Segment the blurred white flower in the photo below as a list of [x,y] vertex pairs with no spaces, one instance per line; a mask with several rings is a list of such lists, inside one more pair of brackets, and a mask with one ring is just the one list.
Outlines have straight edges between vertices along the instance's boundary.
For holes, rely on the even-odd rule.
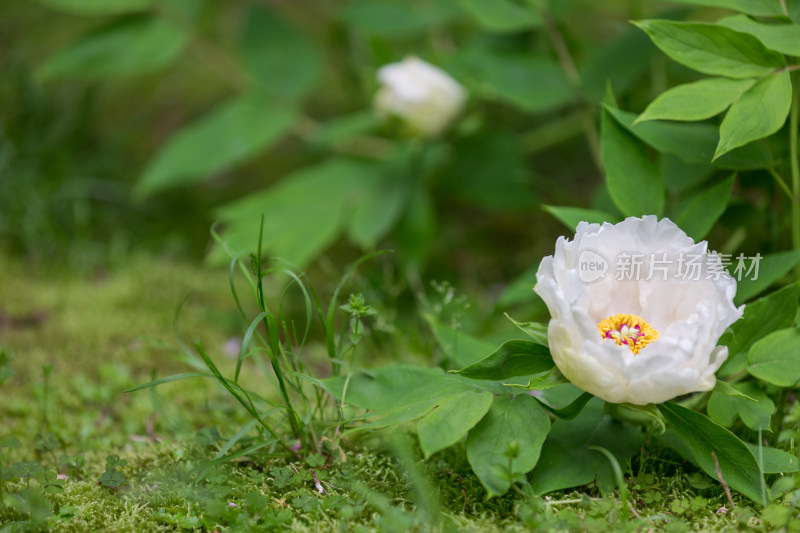
[[736,281],[724,271],[719,256],[708,252],[705,240],[697,244],[670,220],[646,216],[642,218],[629,218],[616,225],[579,223],[574,240],[558,239],[554,255],[543,258],[537,274],[536,291],[547,305],[551,315],[548,331],[550,349],[557,367],[574,385],[609,402],[641,405],[664,402],[682,394],[713,389],[716,381],[715,373],[728,357],[727,347],[715,345],[725,329],[742,316],[743,306],[737,309],[732,302],[736,292]]
[[441,134],[459,114],[463,109],[466,99],[466,93],[463,87],[442,70],[415,57],[409,57],[400,62],[386,65],[379,69],[377,76],[381,86],[375,97],[375,109],[380,117],[397,117],[407,125],[413,134],[429,137],[435,137]]

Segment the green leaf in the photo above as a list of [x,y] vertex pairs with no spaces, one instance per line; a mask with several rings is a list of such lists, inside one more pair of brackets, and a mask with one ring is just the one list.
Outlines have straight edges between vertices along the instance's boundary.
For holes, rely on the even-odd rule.
[[322,66],[322,62],[312,40],[304,36],[277,15],[273,10],[261,5],[254,5],[249,8],[246,14],[246,21],[241,41],[242,61],[244,68],[256,82],[260,84],[260,89],[270,97],[292,102],[299,100],[311,90],[320,78]]
[[170,138],[159,152],[151,161],[136,186],[135,194],[141,198],[169,188],[198,182],[241,163],[267,148],[287,131],[295,120],[295,111],[288,107],[266,102],[263,98],[244,95],[222,103],[208,114],[182,128]]
[[264,190],[249,194],[243,198],[220,207],[215,215],[227,225],[224,234],[228,246],[235,252],[252,250],[258,238],[260,214],[264,214],[264,234],[263,246],[270,254],[284,258],[297,265],[304,266],[335,241],[345,227],[348,212],[364,200],[364,192],[380,177],[374,164],[340,157],[305,167],[285,177],[278,183]]
[[706,187],[693,197],[674,219],[675,223],[685,231],[693,240],[698,241],[702,240],[712,228],[714,224],[726,209],[732,191],[734,180],[734,175],[710,187]]
[[800,331],[796,328],[787,328],[773,332],[754,343],[749,352],[747,369],[750,374],[760,379],[781,387],[793,387],[800,379]]
[[71,76],[83,78],[106,78],[142,74],[158,70],[170,64],[181,53],[188,41],[188,34],[167,20],[152,16],[135,16],[113,22],[87,35],[68,45],[49,58],[37,71],[37,75],[44,81]]
[[364,192],[364,198],[354,210],[348,228],[348,236],[353,243],[363,248],[372,248],[390,231],[401,215],[409,199],[410,192],[407,181],[396,179],[395,175],[372,183]]
[[403,0],[356,0],[344,4],[341,13],[342,20],[350,27],[362,33],[387,39],[406,38],[422,34],[433,28],[440,27],[462,16],[462,10],[452,1],[430,0],[426,1],[410,2]]
[[759,81],[738,100],[732,104],[720,126],[720,140],[714,155],[715,159],[731,150],[768,136],[778,131],[786,121],[790,111],[792,95],[792,85],[789,71],[782,71],[763,78]]
[[[553,366],[547,373],[530,378],[527,384],[523,385],[515,384],[505,384],[510,387],[518,387],[527,390],[532,390],[539,391],[546,390],[559,385],[565,384],[570,382],[563,375],[557,367]],[[557,409],[550,408],[548,404],[542,404],[552,412],[556,413]],[[589,395],[589,399],[591,399],[591,395]]]
[[[764,474],[791,473],[800,471],[800,462],[796,456],[779,449],[763,446],[759,450],[759,446],[751,443],[744,443],[752,452],[757,461],[762,465],[762,470]],[[763,464],[760,459],[760,455],[763,456]]]
[[699,6],[703,6],[725,8],[758,16],[783,16],[784,14],[779,1],[773,0],[671,0],[674,2]]
[[[467,440],[467,457],[472,468],[491,496],[501,495],[507,492],[516,476],[527,474],[537,463],[541,449],[550,428],[550,421],[544,410],[534,398],[528,395],[517,395],[512,397],[500,396],[495,399],[488,413],[469,433]],[[512,459],[508,455],[509,447],[518,449],[518,455]]]
[[494,397],[492,393],[487,391],[466,391],[445,398],[435,407],[433,411],[418,422],[417,429],[421,447],[426,459],[435,453],[454,444],[460,440],[484,417],[491,407]]
[[679,22],[664,20],[644,20],[633,23],[649,35],[653,41],[663,52],[676,61],[698,71],[711,75],[738,78],[749,78],[765,76],[771,74],[777,69],[785,66],[785,60],[781,54],[769,50],[754,36],[736,31],[726,27],[712,24],[691,22]]
[[601,147],[603,167],[606,175],[606,186],[615,204],[625,216],[639,216],[647,214],[661,215],[664,205],[664,190],[661,178],[656,167],[650,159],[641,143],[618,124],[607,109],[603,113],[601,139]]
[[[682,123],[658,121],[648,121],[634,124],[637,115],[607,106],[606,109],[617,121],[621,125],[631,133],[660,152],[666,154],[674,154],[687,163],[707,164],[712,161],[715,149],[719,140],[718,128],[709,124],[697,123]],[[773,165],[772,158],[768,148],[761,143],[751,143],[722,156],[712,163],[718,168],[737,170],[758,169]]]
[[518,328],[536,342],[545,346],[548,346],[548,324],[533,322],[518,322],[506,314],[505,316]]
[[800,296],[800,285],[792,284],[784,288],[747,305],[744,310],[743,317],[732,325],[720,339],[719,344],[729,347],[729,357],[719,371],[719,376],[729,376],[745,369],[750,348],[758,340],[774,331],[791,326],[795,318],[798,308],[798,300]]
[[731,432],[699,413],[671,402],[666,402],[657,406],[671,427],[684,441],[691,450],[699,466],[713,479],[717,479],[716,468],[712,453],[716,455],[722,475],[728,485],[763,506],[766,502],[764,495],[764,484],[759,472],[758,463],[749,448]]
[[0,448],[5,448],[12,449],[19,448],[20,444],[19,440],[15,437],[11,436],[7,436],[0,439]]
[[53,9],[76,15],[107,15],[144,10],[148,8],[153,4],[153,0],[35,0],[39,3]]
[[750,79],[710,78],[695,82],[676,86],[667,90],[650,103],[643,113],[637,118],[635,123],[651,120],[698,121],[712,117],[724,111],[746,91],[754,85],[756,80]]
[[477,22],[489,30],[497,32],[518,32],[523,30],[541,27],[543,23],[541,16],[533,7],[516,3],[511,0],[495,0],[489,3],[484,0],[461,0],[460,4],[473,18]]
[[738,385],[738,391],[747,396],[737,396],[725,395],[715,391],[711,394],[707,406],[708,415],[715,421],[728,428],[732,427],[737,418],[741,418],[742,422],[749,428],[755,431],[760,430],[770,431],[770,424],[772,415],[775,410],[774,402],[754,383],[747,382]]
[[449,358],[457,364],[462,367],[472,364],[484,358],[487,353],[491,353],[496,347],[490,343],[480,340],[466,333],[462,330],[453,328],[439,323],[430,316],[425,316],[426,319],[429,324],[440,347]]
[[677,156],[663,153],[659,159],[659,169],[666,188],[670,192],[682,192],[697,186],[705,182],[715,170],[713,166],[708,162],[700,163],[687,163]]
[[552,58],[527,52],[510,50],[496,50],[482,44],[468,46],[451,60],[450,68],[457,77],[480,95],[488,99],[497,99],[505,101],[525,111],[536,113],[558,108],[574,100],[575,93],[559,64]]
[[791,56],[800,56],[800,26],[793,24],[766,24],[757,22],[744,15],[736,15],[721,19],[716,23],[735,30],[753,35],[759,39],[767,48]]
[[752,260],[743,262],[742,269],[737,273],[735,269],[739,263],[734,257],[732,274],[737,278],[737,291],[735,303],[739,304],[757,295],[790,272],[792,268],[800,262],[800,251],[792,250],[763,256],[758,263],[758,276],[754,278],[755,272],[745,275]]
[[[576,418],[582,412],[585,407],[594,397],[591,393],[584,392],[566,406],[559,408],[554,407],[545,401],[540,401],[545,408],[559,418],[569,420]],[[548,383],[546,389],[538,389],[541,391],[547,392],[560,385],[569,384],[565,379],[563,383]]]
[[597,223],[602,224],[603,222],[616,223],[620,221],[619,216],[595,210],[576,207],[564,206],[556,206],[542,205],[542,209],[549,213],[571,230],[575,230],[579,222],[583,221],[591,223]]
[[[503,309],[518,304],[526,303],[531,304],[542,311],[542,315],[546,310],[546,306],[539,296],[533,291],[536,281],[535,276],[538,270],[538,263],[536,263],[514,279],[508,284],[496,302],[495,307],[499,309]],[[546,344],[546,328],[545,326],[544,337],[545,341],[541,343]],[[513,322],[515,321],[506,315]]]
[[539,495],[557,490],[584,485],[596,481],[599,487],[604,490],[613,488],[616,482],[612,466],[602,454],[588,447],[593,446],[603,447],[611,452],[620,464],[626,464],[641,445],[643,441],[641,430],[630,426],[626,426],[604,413],[602,400],[594,399],[574,420],[559,420],[555,422],[542,451],[541,459],[529,478],[535,493]]
[[512,340],[506,342],[492,354],[456,372],[463,377],[474,379],[499,381],[518,376],[526,376],[548,371],[552,368],[554,364],[548,348],[536,342],[517,340]]

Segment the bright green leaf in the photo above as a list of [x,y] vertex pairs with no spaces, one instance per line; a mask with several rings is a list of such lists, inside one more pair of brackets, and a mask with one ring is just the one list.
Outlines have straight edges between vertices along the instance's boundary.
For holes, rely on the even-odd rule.
[[758,39],[751,35],[713,24],[690,22],[679,22],[664,20],[642,20],[634,23],[649,35],[656,45],[666,54],[674,60],[698,71],[711,75],[738,78],[748,78],[766,76],[785,66],[785,60],[781,54],[768,50]]
[[792,284],[746,305],[743,316],[740,320],[736,321],[720,339],[719,344],[726,345],[729,349],[728,359],[720,369],[719,376],[728,376],[746,369],[748,353],[755,342],[774,331],[791,326],[795,318],[798,308],[798,300],[800,296],[800,285]]
[[724,118],[720,127],[720,140],[714,155],[714,159],[734,149],[777,132],[784,124],[789,114],[792,96],[792,85],[789,71],[782,71],[766,77],[758,82],[739,99],[733,103]]
[[645,149],[638,140],[620,126],[607,110],[604,110],[602,120],[601,146],[603,167],[606,175],[607,188],[615,204],[625,216],[639,216],[647,214],[661,215],[664,205],[664,187],[657,169],[649,158]]
[[472,364],[457,372],[461,376],[474,379],[499,381],[518,376],[526,376],[548,371],[552,368],[554,364],[548,348],[536,342],[517,340],[506,341],[498,350],[483,359]]
[[583,221],[591,223],[597,223],[602,224],[603,222],[616,223],[620,221],[620,217],[616,215],[594,210],[577,207],[563,206],[556,206],[542,205],[542,209],[552,215],[571,230],[575,230],[579,222]]
[[487,354],[491,353],[495,350],[496,346],[492,344],[478,339],[466,333],[460,329],[456,329],[439,323],[431,317],[426,317],[429,324],[440,347],[450,359],[462,368],[484,358]]
[[195,183],[236,165],[252,157],[278,139],[294,123],[295,111],[291,108],[266,102],[261,98],[243,95],[223,103],[201,118],[185,126],[172,136],[149,164],[136,186],[135,192],[140,198],[173,187]]
[[272,9],[259,5],[253,5],[247,12],[245,25],[241,43],[243,64],[246,70],[269,96],[291,102],[301,99],[315,84],[321,76],[322,61],[311,40],[300,33],[276,14]]
[[[533,339],[536,342],[545,346],[548,346],[548,324],[533,322],[518,322],[506,314],[506,317],[523,332]],[[532,280],[535,281],[535,276]]]
[[676,86],[665,91],[654,100],[637,119],[636,123],[649,120],[699,121],[712,117],[724,111],[746,91],[753,86],[756,80],[750,79],[711,78]]
[[763,480],[760,476],[758,463],[749,448],[737,437],[732,433],[700,413],[671,402],[666,402],[657,406],[670,426],[683,440],[693,454],[699,466],[712,478],[717,479],[716,468],[712,452],[716,455],[722,475],[728,485],[759,504],[765,504]]
[[793,387],[800,379],[800,331],[796,328],[787,328],[773,332],[754,343],[749,352],[747,369],[750,374],[760,379],[782,387]]
[[[507,492],[516,476],[527,474],[537,463],[541,449],[550,428],[550,421],[544,410],[533,397],[524,394],[513,396],[500,396],[495,399],[488,413],[469,433],[467,440],[467,457],[472,468],[491,496],[501,495]],[[512,460],[506,453],[510,446],[518,449],[518,455]]]
[[135,16],[116,21],[97,30],[68,45],[49,58],[40,68],[36,74],[44,80],[70,76],[84,78],[103,78],[133,75],[151,72],[167,66],[178,56],[188,42],[188,34],[167,20],[151,16]]
[[419,421],[417,427],[418,436],[425,458],[429,457],[435,453],[456,443],[485,416],[492,404],[494,396],[490,391],[466,391],[443,398],[437,405],[432,412]]
[[703,239],[726,209],[731,193],[735,177],[731,176],[715,185],[705,188],[693,197],[674,219],[675,223],[685,231],[693,240],[698,241]]
[[741,418],[742,422],[749,428],[755,431],[760,430],[770,431],[770,423],[775,407],[771,399],[754,383],[743,383],[736,386],[741,393],[747,396],[735,396],[725,395],[715,391],[711,394],[707,406],[708,415],[718,423],[728,428],[732,427],[737,418]]
[[494,0],[490,3],[483,0],[461,0],[460,4],[476,21],[489,30],[497,32],[516,32],[527,29],[542,27],[542,19],[538,12],[532,7],[516,3],[511,0]]
[[736,268],[740,267],[737,257],[733,257],[731,273],[737,278],[737,291],[735,303],[739,304],[759,294],[791,271],[793,267],[800,262],[800,251],[792,250],[763,256],[758,263],[757,278],[755,269],[747,275],[747,271],[753,263],[753,259],[745,257],[741,265],[741,269],[737,272]]
[[556,421],[542,450],[542,455],[530,478],[531,484],[535,493],[540,495],[556,490],[585,485],[594,481],[604,490],[612,489],[616,482],[612,467],[607,459],[599,452],[589,449],[589,446],[600,446],[610,451],[621,464],[625,464],[641,446],[643,440],[641,431],[636,428],[624,425],[604,412],[602,400],[596,399],[588,403],[581,413],[572,420],[560,420]]
[[388,233],[400,217],[409,197],[408,185],[404,180],[399,180],[394,176],[387,177],[389,178],[373,182],[364,192],[364,197],[352,214],[348,230],[348,235],[352,242],[363,248],[372,248]]
[[[688,163],[706,164],[711,162],[719,139],[718,128],[709,124],[697,123],[681,123],[661,121],[647,121],[634,124],[637,115],[607,106],[606,110],[628,131],[661,153],[675,155]],[[762,143],[751,143],[722,156],[712,163],[718,168],[737,170],[759,169],[772,165],[772,157],[767,147]]]
[[752,34],[756,37],[768,48],[787,55],[796,56],[800,56],[800,25],[792,24],[766,24],[757,22],[744,15],[735,15],[737,16],[725,17],[716,23],[725,26],[741,32]]
[[109,15],[144,10],[148,8],[153,4],[153,0],[35,0],[39,3],[53,9],[76,15]]

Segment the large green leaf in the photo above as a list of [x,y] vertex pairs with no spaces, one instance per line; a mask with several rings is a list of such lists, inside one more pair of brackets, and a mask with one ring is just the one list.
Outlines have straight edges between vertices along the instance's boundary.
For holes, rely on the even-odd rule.
[[768,48],[792,56],[800,56],[800,25],[790,24],[766,24],[757,22],[744,15],[738,15],[720,19],[717,23],[738,31],[751,34],[755,36]]
[[735,79],[715,77],[673,87],[664,92],[653,101],[637,119],[636,123],[648,120],[657,120],[698,121],[712,117],[724,111],[746,91],[755,84],[756,79]]
[[720,127],[720,140],[714,155],[714,159],[734,149],[756,140],[766,137],[776,132],[783,126],[790,111],[792,95],[792,84],[789,71],[782,71],[763,78],[731,105]]
[[305,265],[339,237],[353,208],[365,200],[364,193],[375,181],[380,179],[381,168],[375,165],[345,158],[335,158],[318,164],[306,167],[285,177],[277,184],[258,192],[251,193],[240,200],[224,205],[216,211],[217,217],[226,224],[224,235],[229,247],[235,252],[252,250],[258,237],[260,215],[264,215],[263,247],[268,253],[279,256],[301,266]]
[[473,390],[451,395],[438,402],[433,411],[418,422],[417,429],[420,444],[425,457],[429,457],[435,453],[456,443],[486,415],[492,404],[494,396],[491,392]]
[[506,342],[497,350],[483,359],[463,368],[457,372],[461,376],[473,379],[500,381],[513,377],[537,374],[551,370],[554,365],[549,349],[538,342],[519,340],[512,340]]
[[362,33],[387,39],[403,38],[423,34],[432,27],[441,26],[462,16],[462,11],[455,1],[448,0],[355,0],[346,3],[341,11],[342,20],[350,27]]
[[[685,162],[701,164],[711,162],[719,139],[718,128],[709,124],[699,123],[681,123],[661,121],[648,121],[635,123],[637,116],[632,113],[609,107],[605,107],[607,111],[628,131],[661,153],[676,155]],[[769,149],[762,143],[750,143],[713,161],[714,167],[735,170],[759,169],[773,165]]]
[[[800,471],[800,462],[796,456],[785,451],[779,449],[763,446],[760,447],[755,444],[745,443],[754,455],[759,464],[762,464],[762,470],[764,474],[789,473]],[[763,456],[763,463],[761,459]]]
[[717,479],[716,467],[712,452],[716,456],[722,476],[728,485],[754,501],[763,505],[766,503],[763,479],[760,474],[758,464],[752,452],[741,440],[732,433],[700,413],[671,402],[665,402],[657,407],[670,426],[683,440],[693,454],[698,464],[710,477]]
[[76,15],[106,15],[145,10],[154,4],[154,0],[35,0],[39,3],[51,8],[68,13]]
[[82,78],[101,78],[140,74],[157,70],[171,63],[183,49],[188,41],[187,33],[167,20],[152,16],[134,16],[116,21],[93,32],[68,45],[49,58],[38,70],[38,75],[44,80],[69,76],[78,76]]
[[699,185],[706,181],[713,173],[715,169],[710,162],[696,163],[687,163],[679,157],[672,154],[666,153],[660,155],[658,163],[660,172],[666,188],[670,192],[683,192]]
[[758,39],[749,34],[738,32],[729,28],[712,24],[689,22],[679,22],[664,20],[642,20],[634,23],[648,34],[656,45],[665,53],[674,60],[698,71],[711,75],[738,78],[748,78],[766,76],[785,66],[785,60],[781,54],[767,49]]
[[575,230],[579,222],[583,221],[591,223],[597,223],[602,224],[603,222],[616,223],[620,221],[620,217],[614,214],[605,213],[605,212],[577,207],[565,206],[556,206],[542,205],[542,209],[549,213],[571,230]]
[[543,23],[541,16],[533,7],[513,2],[512,0],[495,0],[490,3],[483,0],[461,0],[460,4],[477,22],[487,29],[496,32],[517,32],[522,30],[540,27]]
[[[469,433],[467,440],[467,457],[474,471],[491,496],[501,495],[508,491],[515,476],[528,473],[537,463],[541,449],[550,428],[550,421],[545,411],[534,398],[526,394],[512,396],[498,396],[494,401],[488,413]],[[507,455],[508,447],[517,448],[518,454],[513,460]]]
[[747,369],[750,374],[760,379],[782,387],[793,387],[800,379],[800,330],[793,327],[775,331],[755,342],[749,352]]
[[482,359],[495,350],[495,345],[481,340],[461,330],[440,323],[431,317],[426,318],[440,347],[449,358],[462,368],[472,364]]
[[399,218],[408,201],[410,193],[407,181],[399,180],[394,176],[389,176],[388,179],[377,180],[364,191],[364,198],[354,210],[348,228],[348,236],[352,242],[364,248],[372,248],[388,233]]
[[797,312],[800,295],[800,285],[793,284],[747,305],[742,318],[733,324],[720,339],[719,344],[726,345],[729,349],[728,359],[720,369],[719,374],[723,376],[728,376],[744,370],[747,364],[747,356],[752,345],[761,338],[774,331],[791,326]]
[[612,467],[607,459],[598,451],[589,449],[590,446],[598,446],[609,450],[621,464],[625,464],[641,446],[643,440],[641,431],[636,428],[624,425],[604,412],[602,400],[596,399],[588,403],[581,413],[572,420],[560,420],[556,421],[543,448],[541,457],[530,478],[532,487],[537,494],[542,494],[556,490],[584,485],[595,481],[604,490],[613,488],[616,482]]
[[755,383],[750,382],[737,385],[736,389],[747,397],[740,395],[736,396],[723,394],[716,391],[712,393],[708,401],[707,408],[708,415],[715,421],[728,428],[732,427],[737,418],[741,418],[742,422],[749,428],[755,431],[760,430],[770,431],[770,425],[771,417],[775,409],[774,403]]
[[489,99],[500,99],[529,112],[542,112],[560,107],[574,100],[575,92],[567,80],[561,67],[556,61],[549,57],[521,51],[496,50],[483,43],[477,43],[466,47],[452,59],[451,66],[454,73],[477,93]]
[[702,240],[711,229],[718,218],[722,215],[726,208],[730,197],[735,177],[732,176],[710,187],[705,188],[693,197],[689,201],[674,220],[677,225],[696,241]]
[[[762,256],[758,263],[757,276],[752,257],[743,257],[741,266],[737,256],[732,259],[731,272],[737,280],[737,291],[735,303],[740,304],[757,295],[768,288],[774,283],[790,272],[792,268],[800,262],[800,251],[792,250]],[[748,274],[748,270],[753,264],[753,271]]]
[[234,166],[252,157],[280,138],[295,121],[295,109],[266,101],[259,96],[243,95],[224,102],[203,117],[185,126],[172,136],[151,161],[136,186],[135,193],[141,198],[172,187],[195,183]]
[[243,66],[251,76],[269,96],[290,101],[300,99],[313,87],[320,77],[322,64],[320,57],[311,40],[303,35],[276,14],[274,10],[260,5],[253,5],[247,11],[245,24],[241,42]]
[[658,170],[639,141],[617,123],[608,110],[604,110],[602,120],[601,146],[603,167],[606,175],[606,186],[613,201],[625,216],[639,216],[647,214],[661,215],[664,205],[664,190],[662,181]]
[[674,2],[699,6],[703,6],[725,8],[758,16],[781,16],[784,14],[779,1],[775,0],[671,0]]

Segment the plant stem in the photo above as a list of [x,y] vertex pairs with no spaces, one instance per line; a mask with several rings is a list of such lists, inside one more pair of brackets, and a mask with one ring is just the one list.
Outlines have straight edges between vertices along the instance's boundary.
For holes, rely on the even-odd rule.
[[573,58],[557,25],[549,13],[542,13],[544,19],[548,37],[566,77],[575,92],[578,106],[581,111],[582,125],[594,164],[599,173],[603,175],[603,170],[600,152],[600,143],[599,136],[592,111],[582,94],[580,76]]
[[784,180],[773,167],[769,167],[767,170],[773,176],[780,187],[787,195],[790,201],[793,201],[794,195],[793,193]]
[[[790,154],[792,181],[792,248],[797,251],[800,251],[800,162],[798,159],[798,117],[800,113],[800,99],[798,96],[798,78],[796,74],[793,74],[792,95],[792,102],[790,116]],[[794,270],[796,279],[800,279],[800,264]]]

